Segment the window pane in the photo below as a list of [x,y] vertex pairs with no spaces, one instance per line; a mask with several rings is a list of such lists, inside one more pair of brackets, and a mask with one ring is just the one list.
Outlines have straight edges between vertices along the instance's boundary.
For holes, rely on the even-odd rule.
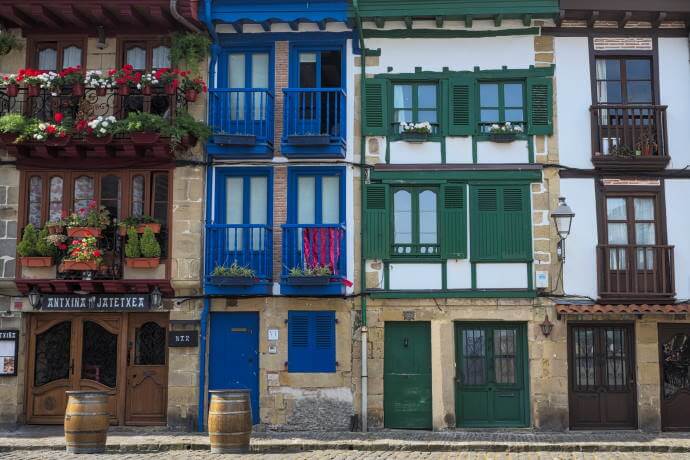
[[412,85],[394,85],[394,108],[399,108],[412,109]]
[[154,174],[154,190],[153,194],[154,198],[154,202],[153,217],[155,218],[163,224],[167,224],[168,208],[168,175],[163,173]]
[[106,176],[101,179],[100,186],[101,190],[100,205],[105,206],[108,211],[109,211],[111,218],[118,219],[121,217],[121,193],[120,178],[117,176]]
[[635,226],[636,240],[636,244],[647,245],[653,245],[656,243],[655,236],[655,227],[654,223],[636,223]]
[[412,120],[412,110],[395,110],[395,121],[399,123],[404,122],[411,122]]
[[398,244],[407,244],[412,242],[412,219],[411,196],[410,192],[403,190],[395,191],[394,198],[394,242]]
[[234,53],[229,55],[229,88],[245,88],[245,54]]
[[63,51],[63,63],[62,67],[64,68],[81,66],[82,58],[82,52],[81,48],[74,46],[68,46]]
[[132,184],[132,208],[131,212],[133,216],[142,216],[144,213],[144,205],[145,181],[143,176],[139,175],[133,177]]
[[420,110],[418,113],[418,122],[422,122],[426,121],[430,123],[437,123],[437,112],[434,110]]
[[635,220],[655,220],[654,205],[654,199],[650,198],[634,198],[634,204]]
[[340,197],[340,180],[338,176],[324,176],[322,179],[322,223],[327,224],[335,224],[340,223],[340,205],[339,201]]
[[49,220],[54,221],[60,219],[62,215],[63,199],[63,178],[58,176],[50,178],[50,199],[49,216]]
[[505,330],[497,329],[494,332],[494,368],[496,383],[503,384],[514,384],[516,381],[516,371],[515,367],[516,353],[516,340],[515,331],[509,329]]
[[516,122],[523,122],[524,120],[524,111],[520,109],[506,109],[505,112],[505,121]]
[[315,177],[311,176],[300,176],[298,179],[298,201],[297,205],[298,209],[298,223],[303,224],[315,224]]
[[243,196],[243,189],[244,179],[240,177],[228,177],[226,180],[226,224],[243,224],[243,205],[244,201]]
[[626,69],[626,77],[628,81],[633,80],[651,80],[651,61],[644,59],[631,59],[625,61]]
[[94,183],[93,178],[86,176],[80,176],[74,180],[74,211],[79,213],[81,209],[86,209],[90,201],[94,199]]
[[437,108],[437,92],[436,85],[420,85],[417,87],[418,95],[418,108]]
[[316,64],[317,58],[317,53],[299,53],[299,87],[304,88],[313,88],[317,86]]
[[170,53],[170,49],[166,46],[159,46],[152,49],[152,66],[154,69],[167,68],[171,67]]
[[250,224],[267,224],[267,192],[268,190],[266,177],[250,177]]
[[480,84],[480,103],[481,107],[499,107],[499,89],[498,84],[488,84]]
[[608,223],[608,243],[615,245],[628,244],[627,224],[623,223]]
[[626,200],[623,198],[607,198],[607,216],[609,220],[626,220],[627,218]]
[[130,65],[136,69],[142,70],[146,68],[146,49],[139,47],[134,47],[127,50],[125,59],[126,63]]
[[523,107],[523,85],[519,83],[508,83],[504,85],[504,101],[506,107]]
[[630,80],[627,84],[627,96],[628,102],[633,103],[652,103],[652,89],[650,81],[636,81],[630,82]]
[[437,219],[436,212],[437,200],[436,193],[432,191],[427,190],[419,193],[419,227],[420,231],[419,240],[420,243],[435,244],[437,243]]
[[463,384],[470,385],[477,385],[486,383],[485,354],[485,331],[480,329],[475,330],[463,330],[462,337],[462,349],[463,359],[462,374]]
[[29,222],[35,227],[40,228],[42,225],[41,216],[42,186],[42,180],[40,176],[32,176],[30,180],[29,203]]
[[46,48],[38,51],[38,68],[41,70],[57,70],[57,50],[53,48]]
[[602,103],[622,103],[622,96],[621,83],[618,81],[608,82],[604,81],[602,82],[598,82],[597,86],[598,90],[598,101]]
[[254,53],[252,56],[252,88],[269,88],[269,53]]
[[620,72],[620,61],[617,59],[597,59],[596,64],[596,74],[598,80],[620,80],[621,77]]
[[481,122],[485,123],[498,122],[499,120],[499,111],[494,109],[482,109],[481,112]]

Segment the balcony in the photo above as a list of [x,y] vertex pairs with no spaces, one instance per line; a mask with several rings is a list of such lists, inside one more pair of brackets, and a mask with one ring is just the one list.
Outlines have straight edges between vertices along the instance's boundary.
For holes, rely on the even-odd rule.
[[[211,224],[206,226],[205,278],[206,292],[212,294],[251,295],[268,294],[272,293],[272,263],[273,233],[271,228],[265,225],[245,224]],[[235,270],[224,273],[213,272],[219,267],[230,268],[235,266]],[[237,268],[252,270],[241,276],[237,272]]]
[[283,90],[284,94],[284,112],[282,146],[282,151],[286,156],[299,157],[310,157],[321,156],[345,157],[346,109],[346,94],[344,90],[339,88],[288,88]]
[[274,107],[274,95],[270,90],[263,88],[231,88],[227,89],[209,89],[209,124],[214,134],[212,139],[207,148],[209,155],[217,156],[268,156],[272,154],[274,133],[273,129]]
[[590,107],[592,122],[592,162],[595,168],[602,169],[624,171],[655,170],[664,169],[670,160],[668,143],[666,106],[650,105],[634,105],[600,104]]
[[343,295],[345,290],[347,268],[346,257],[346,230],[344,225],[340,224],[283,224],[282,261],[283,265],[281,283],[281,293],[288,295]]
[[674,268],[674,247],[666,245],[599,245],[597,249],[598,278],[599,294],[602,301],[613,302],[632,302],[636,303],[649,302],[670,301],[675,297]]

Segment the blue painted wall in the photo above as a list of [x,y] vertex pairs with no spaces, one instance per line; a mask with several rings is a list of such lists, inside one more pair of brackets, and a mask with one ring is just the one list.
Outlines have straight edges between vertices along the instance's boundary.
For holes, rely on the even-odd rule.
[[337,21],[345,21],[347,17],[348,2],[344,0],[255,0],[251,1],[243,0],[221,0],[213,2],[211,10],[211,20],[218,23],[232,23],[238,21],[260,22],[272,20],[285,22],[299,20],[320,21],[324,20]]

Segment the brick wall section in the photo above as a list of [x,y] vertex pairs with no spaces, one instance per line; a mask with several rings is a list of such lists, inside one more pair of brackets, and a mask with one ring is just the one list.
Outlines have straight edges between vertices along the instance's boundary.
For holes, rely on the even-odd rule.
[[274,156],[281,156],[280,140],[283,132],[283,110],[284,106],[283,89],[288,87],[289,83],[289,42],[285,41],[277,41],[275,44],[275,66],[274,70],[275,88],[274,111]]
[[280,280],[282,263],[282,242],[283,238],[281,226],[287,222],[287,165],[276,165],[273,170],[274,177],[273,178],[274,193],[273,202],[273,260],[273,278],[276,282]]
[[593,40],[594,49],[599,51],[614,50],[653,50],[653,43],[652,38],[646,37],[595,37]]

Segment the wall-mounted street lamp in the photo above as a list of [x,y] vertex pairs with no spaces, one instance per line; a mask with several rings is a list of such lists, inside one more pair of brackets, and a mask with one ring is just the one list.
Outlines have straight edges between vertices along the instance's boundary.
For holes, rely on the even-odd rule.
[[575,215],[571,208],[568,206],[564,197],[559,197],[559,204],[557,208],[551,212],[551,216],[555,224],[557,232],[559,236],[559,240],[557,248],[557,253],[559,260],[564,261],[565,259],[565,241],[571,230],[572,221]]
[[30,304],[33,308],[37,308],[40,306],[41,296],[40,292],[38,291],[36,287],[33,287],[29,293],[28,296]]
[[162,302],[162,295],[158,287],[159,286],[155,286],[150,295],[150,297],[151,307],[155,309],[159,308]]
[[541,330],[544,336],[547,337],[551,334],[552,331],[554,326],[552,322],[550,322],[549,318],[547,313],[544,320],[540,325]]

